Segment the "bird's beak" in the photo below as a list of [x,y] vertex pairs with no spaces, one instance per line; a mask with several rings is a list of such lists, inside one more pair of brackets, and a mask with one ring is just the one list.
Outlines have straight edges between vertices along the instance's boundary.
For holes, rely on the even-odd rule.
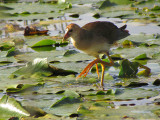
[[70,37],[68,33],[68,31],[64,36],[62,42],[68,41],[66,40]]

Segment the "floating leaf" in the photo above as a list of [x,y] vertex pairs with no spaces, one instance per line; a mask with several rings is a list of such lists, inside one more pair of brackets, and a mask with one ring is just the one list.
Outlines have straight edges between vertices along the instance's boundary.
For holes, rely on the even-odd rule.
[[3,119],[9,119],[11,117],[17,117],[19,118],[23,116],[30,116],[29,112],[28,112],[24,109],[20,103],[20,102],[17,101],[13,98],[8,97],[10,96],[5,95],[1,98],[0,103],[0,118]]
[[156,109],[158,110],[153,110],[151,111],[159,117],[160,115],[160,109]]
[[153,85],[160,86],[160,79],[156,79],[153,83]]
[[67,50],[64,54],[65,57],[70,56],[70,55],[78,53],[76,50]]
[[15,43],[12,41],[7,41],[9,42],[4,42],[0,43],[0,50],[8,50],[15,46]]
[[160,10],[160,6],[155,5],[154,8],[151,9],[151,11],[159,11]]
[[97,19],[101,17],[102,16],[98,13],[94,14],[93,17]]
[[79,16],[79,14],[73,14],[68,16],[71,16],[69,17],[78,18]]
[[81,102],[80,98],[71,97],[67,97],[65,96],[59,100],[50,107],[57,107],[65,104],[69,104],[80,103]]
[[142,83],[136,82],[132,82],[126,87],[140,87],[148,85],[148,83]]
[[41,109],[37,107],[31,106],[25,106],[24,108],[30,113],[30,117],[31,116],[37,117],[36,118],[45,116],[47,113]]
[[110,56],[113,60],[122,60],[124,58],[119,54],[114,54]]
[[69,96],[77,98],[81,96],[77,93],[77,92],[69,90],[62,90],[60,91],[59,91],[55,94],[61,94],[69,97]]
[[19,84],[14,87],[7,88],[6,91],[8,93],[14,93],[23,92],[28,90],[31,89],[31,90],[35,88],[35,87],[39,87],[44,85],[44,83],[40,83],[36,84]]
[[130,61],[126,59],[122,61],[121,64],[120,68],[119,77],[125,78],[136,77],[136,75],[138,71],[139,63],[135,62],[130,62]]
[[43,46],[41,47],[32,47],[33,50],[38,52],[43,51],[51,51],[56,49],[56,47],[50,46]]
[[122,44],[124,48],[127,47],[133,47],[134,46],[133,42],[129,40],[125,40],[125,42],[124,40]]
[[150,59],[148,58],[146,53],[139,55],[134,58],[136,60],[143,60]]
[[47,46],[51,46],[57,42],[52,40],[46,39],[44,40],[42,40],[31,46],[32,48],[37,47]]
[[32,61],[34,62],[28,62],[28,64],[24,67],[23,67],[12,73],[12,75],[18,76],[17,77],[22,75],[22,76],[26,78],[31,77],[37,77],[44,76],[45,77],[53,75],[53,76],[62,75],[77,74],[76,72],[68,70],[64,70],[59,68],[53,67],[55,66],[50,66],[47,62],[47,58],[37,58]]
[[11,47],[13,48],[9,49],[7,54],[6,57],[9,57],[17,55],[21,53],[18,49],[17,51],[15,47]]
[[78,108],[78,111],[77,109],[78,114],[87,114],[85,113],[89,114],[87,113],[92,113],[89,109],[82,105]]
[[99,91],[95,94],[98,95],[105,95],[105,92],[103,91]]

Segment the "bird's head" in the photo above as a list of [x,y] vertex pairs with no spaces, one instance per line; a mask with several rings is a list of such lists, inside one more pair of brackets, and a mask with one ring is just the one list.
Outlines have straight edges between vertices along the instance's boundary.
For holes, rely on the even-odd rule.
[[67,26],[65,34],[63,38],[63,42],[67,40],[69,37],[73,37],[76,36],[80,28],[81,27],[76,24],[70,23],[72,24],[70,24]]

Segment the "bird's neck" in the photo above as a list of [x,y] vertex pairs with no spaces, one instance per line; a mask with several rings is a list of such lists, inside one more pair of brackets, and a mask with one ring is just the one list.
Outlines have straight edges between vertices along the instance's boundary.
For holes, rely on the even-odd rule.
[[90,32],[86,30],[81,28],[80,30],[76,32],[77,33],[71,36],[71,41],[73,45],[77,48],[81,50],[86,49],[88,46],[89,48],[89,41],[90,43],[89,38],[92,38],[92,36]]

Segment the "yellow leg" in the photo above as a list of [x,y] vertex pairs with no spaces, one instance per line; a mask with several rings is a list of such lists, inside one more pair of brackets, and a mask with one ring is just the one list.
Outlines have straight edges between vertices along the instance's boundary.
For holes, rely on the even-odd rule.
[[95,59],[95,60],[88,64],[84,69],[77,77],[76,79],[80,78],[83,74],[84,76],[85,77],[88,73],[90,69],[91,69],[94,64],[98,63],[99,59]]
[[83,74],[84,77],[86,77],[86,76],[90,70],[93,66],[95,63],[96,65],[96,69],[98,76],[99,79],[99,74],[98,67],[97,63],[101,63],[102,69],[101,85],[103,88],[103,82],[105,69],[105,65],[109,66],[113,66],[114,64],[113,60],[111,58],[108,53],[106,53],[108,57],[108,59],[111,61],[109,63],[107,62],[102,61],[100,58],[98,58],[93,61],[86,66],[82,72],[78,75],[76,79],[80,78]]
[[101,63],[102,71],[101,81],[100,85],[103,87],[104,74],[105,70],[105,65]]
[[98,64],[96,62],[96,70],[98,77],[99,80],[99,75]]

